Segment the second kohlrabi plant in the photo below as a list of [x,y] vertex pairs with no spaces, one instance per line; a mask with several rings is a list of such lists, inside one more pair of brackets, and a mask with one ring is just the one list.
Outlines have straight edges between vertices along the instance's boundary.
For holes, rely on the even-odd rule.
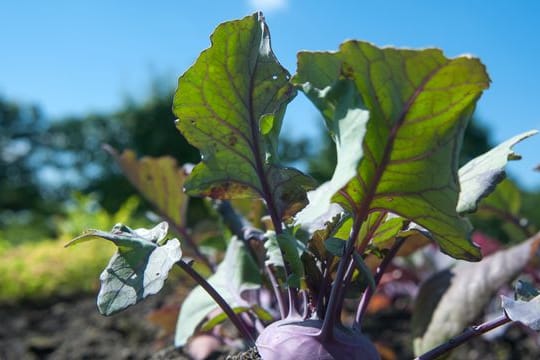
[[[149,230],[117,225],[109,233],[93,229],[73,240],[70,244],[97,237],[112,241],[119,248],[100,278],[99,311],[106,315],[116,313],[160,290],[172,266],[176,264],[198,283],[182,304],[175,343],[180,348],[197,332],[208,331],[229,317],[248,346],[254,346],[264,359],[379,359],[375,346],[362,332],[362,319],[385,270],[395,257],[433,242],[454,259],[480,261],[481,251],[470,239],[472,227],[466,218],[503,178],[506,162],[518,157],[510,148],[535,132],[522,133],[458,169],[458,157],[465,128],[478,100],[491,81],[481,61],[467,55],[450,59],[437,49],[414,50],[378,47],[363,41],[347,41],[335,52],[299,52],[297,73],[291,77],[272,52],[269,30],[260,12],[251,16],[219,25],[211,37],[212,44],[180,78],[172,107],[182,136],[201,151],[201,162],[195,166],[179,168],[170,157],[137,159],[131,151],[120,154],[109,148],[130,181],[153,206],[164,222]],[[299,170],[281,165],[278,155],[278,140],[286,107],[300,91],[318,108],[337,149],[337,164],[332,180],[320,185]],[[210,198],[231,235],[223,258],[198,245],[197,230],[188,228],[186,217],[189,196]],[[523,317],[507,310],[498,321],[473,329],[423,355],[423,359],[433,358],[467,339],[511,320],[523,321]],[[254,207],[261,199],[265,209],[250,221],[231,205],[237,199],[252,199]],[[345,325],[341,320],[345,299],[357,301],[353,320]],[[168,226],[180,239],[167,240]],[[538,310],[526,313],[538,323]],[[191,259],[183,255],[182,242]]]

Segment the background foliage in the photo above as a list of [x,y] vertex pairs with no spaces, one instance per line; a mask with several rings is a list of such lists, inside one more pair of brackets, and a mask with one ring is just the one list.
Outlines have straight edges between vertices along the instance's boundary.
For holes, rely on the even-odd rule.
[[[102,144],[109,144],[120,150],[131,148],[140,156],[173,156],[181,164],[199,162],[198,151],[190,146],[176,129],[171,108],[173,93],[155,86],[144,102],[126,101],[122,107],[113,113],[89,114],[50,120],[36,105],[22,104],[0,97],[0,215],[0,250],[4,259],[0,264],[0,301],[47,296],[60,290],[66,293],[93,289],[96,285],[96,275],[112,251],[88,243],[88,251],[66,252],[61,250],[62,244],[86,228],[108,229],[118,221],[146,227],[149,223],[145,218],[147,203],[135,195],[135,190],[120,172],[111,156],[101,149]],[[319,139],[292,139],[285,136],[279,150],[281,160],[299,165],[320,182],[328,180],[332,174],[336,162],[335,146],[323,130],[322,120]],[[473,119],[465,135],[461,164],[488,150],[493,144],[490,140],[489,131]],[[518,189],[521,194],[521,211],[532,224],[540,225],[540,216],[534,205],[540,198],[540,193]],[[491,218],[475,218],[475,225],[491,235],[508,242],[514,239],[497,226],[498,220]],[[210,213],[200,201],[190,201],[190,222],[194,223]],[[80,261],[88,265],[70,267]]]

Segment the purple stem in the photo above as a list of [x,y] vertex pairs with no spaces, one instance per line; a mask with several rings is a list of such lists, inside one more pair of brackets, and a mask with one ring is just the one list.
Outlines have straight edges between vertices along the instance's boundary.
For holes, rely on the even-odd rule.
[[[392,247],[380,264],[377,268],[375,274],[374,278],[376,286],[380,283],[381,279],[387,268],[397,253],[404,242],[405,238],[401,237],[397,237]],[[368,287],[364,292],[360,302],[357,308],[353,328],[360,330],[360,324],[361,320],[367,309],[367,307],[376,289]]]
[[160,214],[169,224],[174,230],[176,232],[181,235],[183,239],[188,245],[191,250],[195,253],[196,257],[200,260],[213,272],[215,272],[215,265],[210,262],[209,260],[199,249],[188,232],[186,228],[179,226],[170,218],[164,214]]
[[284,302],[283,294],[282,293],[279,285],[273,272],[271,267],[267,265],[265,267],[266,272],[271,284],[277,301],[281,319],[284,319],[286,315],[286,310]]
[[336,276],[333,283],[322,326],[318,337],[323,341],[329,341],[333,336],[333,329],[335,325],[337,316],[336,317],[337,311],[336,306],[343,281],[346,269],[354,249],[354,245],[361,227],[362,221],[361,222],[358,217],[354,219],[353,224],[349,238],[347,242],[344,254],[340,259]]
[[324,316],[325,304],[324,300],[326,297],[327,289],[330,283],[331,279],[331,264],[332,258],[327,256],[326,262],[327,266],[323,271],[323,281],[319,289],[319,292],[317,296],[316,311],[317,316],[322,319]]
[[453,349],[474,337],[482,334],[512,321],[504,314],[497,318],[479,325],[467,328],[463,333],[452,338],[446,342],[419,356],[414,360],[430,360],[438,358],[441,355]]
[[254,228],[245,218],[237,213],[228,201],[224,200],[216,200],[215,205],[225,224],[231,231],[235,235],[243,242],[246,249],[256,264],[260,267],[262,267],[256,253],[250,245],[249,242],[250,239],[255,239],[264,243],[264,233],[258,229]]
[[[255,252],[249,243],[249,239],[255,239],[260,242],[264,242],[264,233],[258,229],[254,228],[246,219],[237,213],[228,201],[224,200],[215,201],[217,211],[219,212],[222,217],[224,222],[234,235],[241,239],[256,264],[262,267]],[[279,285],[271,268],[265,265],[265,270],[273,289],[273,291],[277,301],[282,320],[285,316],[284,298],[279,287]]]
[[248,343],[252,346],[255,344],[255,339],[244,322],[233,310],[221,295],[196,271],[188,264],[180,259],[176,264],[180,267],[200,285],[214,300],[220,307],[229,318],[236,327],[240,333]]

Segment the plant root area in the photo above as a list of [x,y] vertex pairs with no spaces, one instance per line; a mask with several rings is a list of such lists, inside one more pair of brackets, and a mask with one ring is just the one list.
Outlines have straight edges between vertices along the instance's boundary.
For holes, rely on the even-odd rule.
[[[185,295],[186,289],[167,289],[166,293],[151,297],[141,303],[113,316],[105,317],[98,313],[95,303],[95,297],[88,296],[59,299],[55,301],[0,306],[0,360],[41,359],[146,359],[160,360],[171,359],[187,360],[194,359],[182,351],[172,347],[174,329],[180,301]],[[409,307],[395,304],[367,317],[362,328],[375,343],[383,359],[394,360],[413,359]],[[479,338],[456,349],[450,359],[486,360],[519,359],[540,359],[540,348],[536,342],[536,337],[519,326],[511,326],[495,341],[489,341]],[[234,355],[231,347],[202,340],[195,351],[209,359],[251,360],[259,357],[254,350]],[[213,347],[205,356],[205,346]]]

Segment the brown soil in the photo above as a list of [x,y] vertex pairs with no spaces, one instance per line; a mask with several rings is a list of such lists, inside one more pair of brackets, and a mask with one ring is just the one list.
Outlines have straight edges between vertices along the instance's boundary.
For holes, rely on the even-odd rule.
[[[171,347],[172,335],[163,335],[163,329],[147,321],[147,315],[164,304],[179,301],[178,294],[169,290],[167,294],[162,294],[151,297],[142,303],[119,314],[109,317],[101,316],[97,311],[94,297],[87,297],[59,300],[53,304],[31,304],[12,306],[0,306],[0,360],[39,359],[175,359],[185,360],[190,358],[183,353]],[[413,359],[409,326],[410,315],[406,308],[395,307],[383,311],[366,319],[363,330],[374,340],[385,359]],[[513,326],[496,342],[488,342],[480,338],[457,349],[452,356],[453,359],[480,359],[484,360],[507,359],[540,359],[540,348],[535,341],[536,337],[526,333],[521,327]],[[226,359],[227,348],[222,351],[213,353],[210,359]],[[251,352],[242,357],[236,357],[232,359],[256,359],[256,355]],[[172,310],[169,323],[174,323],[176,316]]]

